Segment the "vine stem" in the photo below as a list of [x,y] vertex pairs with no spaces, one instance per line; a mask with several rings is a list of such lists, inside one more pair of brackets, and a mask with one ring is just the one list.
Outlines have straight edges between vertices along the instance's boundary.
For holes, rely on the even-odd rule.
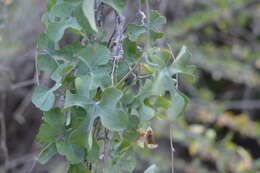
[[[171,155],[171,169],[172,173],[174,173],[174,154],[175,150],[173,145],[173,141],[172,126],[170,126],[170,139]],[[174,62],[176,59],[176,57],[175,57],[171,46],[168,44],[168,47],[170,51],[171,55],[173,59]],[[179,77],[177,73],[176,75],[176,86],[177,90],[179,86]]]

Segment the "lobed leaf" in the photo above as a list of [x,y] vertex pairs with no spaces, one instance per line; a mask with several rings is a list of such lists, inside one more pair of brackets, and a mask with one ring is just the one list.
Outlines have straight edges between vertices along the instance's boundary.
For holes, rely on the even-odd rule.
[[54,103],[55,99],[55,97],[52,91],[48,88],[40,85],[41,86],[37,86],[34,91],[32,97],[32,101],[34,105],[43,111],[47,111],[51,109]]

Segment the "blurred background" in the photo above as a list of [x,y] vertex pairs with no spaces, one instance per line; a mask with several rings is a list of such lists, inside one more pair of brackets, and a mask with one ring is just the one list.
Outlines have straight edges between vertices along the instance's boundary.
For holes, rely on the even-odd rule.
[[[175,150],[174,161],[175,173],[260,173],[260,167],[260,24],[260,0],[151,0],[152,8],[157,9],[168,18],[168,24],[162,28],[166,37],[163,41],[173,47],[173,52],[177,53],[181,45],[186,45],[192,54],[191,63],[197,65],[196,80],[180,79],[180,90],[190,98],[190,103],[185,115],[171,124],[171,134],[169,128],[163,120],[157,120],[153,127],[156,134],[156,140],[159,146],[156,150],[144,150],[138,157],[140,161],[136,173],[142,172],[146,166],[152,163],[156,163],[160,169],[160,173],[171,173],[171,152],[169,135],[172,135]],[[44,30],[41,20],[41,16],[45,10],[46,0],[0,0],[0,124],[0,173],[5,168],[11,173],[64,173],[66,168],[63,158],[52,159],[47,165],[41,165],[35,161],[40,147],[34,140],[41,122],[41,112],[31,104],[31,94],[34,86],[35,48],[37,35]],[[128,13],[134,17],[136,13],[130,12],[133,7],[133,1],[129,0],[129,6]],[[3,158],[8,157],[8,161],[5,165]],[[42,76],[42,81],[46,80],[46,76]]]

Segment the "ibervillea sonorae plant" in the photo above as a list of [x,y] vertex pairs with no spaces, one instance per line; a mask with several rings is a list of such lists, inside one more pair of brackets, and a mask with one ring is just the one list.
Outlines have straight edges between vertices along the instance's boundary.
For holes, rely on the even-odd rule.
[[[173,120],[178,116],[183,113],[188,101],[187,97],[178,90],[176,76],[180,74],[192,75],[194,68],[188,65],[189,55],[184,46],[175,58],[170,50],[156,47],[156,40],[163,37],[163,33],[158,32],[158,27],[166,23],[166,18],[160,15],[159,11],[149,10],[148,0],[144,3],[136,0],[139,9],[135,9],[137,18],[133,24],[127,24],[122,12],[128,0],[48,0],[47,11],[41,19],[45,26],[45,31],[39,35],[37,42],[37,56],[36,60],[37,78],[43,73],[50,74],[51,87],[40,84],[35,88],[31,101],[43,112],[43,122],[40,127],[36,140],[44,146],[38,157],[39,163],[46,164],[54,155],[63,155],[68,163],[68,173],[81,173],[98,172],[113,173],[132,172],[136,167],[135,152],[143,147],[151,149],[158,147],[153,138],[153,134],[151,122],[159,117],[169,120]],[[114,27],[112,34],[103,24],[107,18],[104,14],[104,8],[108,12],[114,14]],[[77,41],[64,45],[59,44],[61,40],[68,32],[73,34]],[[156,166],[151,166],[145,172],[154,172]]]

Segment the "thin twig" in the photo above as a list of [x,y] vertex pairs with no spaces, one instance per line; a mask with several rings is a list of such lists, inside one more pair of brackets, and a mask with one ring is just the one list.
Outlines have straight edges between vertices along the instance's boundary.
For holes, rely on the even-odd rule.
[[170,125],[170,140],[171,154],[171,161],[172,173],[174,173],[174,154],[175,150],[173,144],[173,139],[172,128]]
[[34,79],[25,81],[15,84],[11,85],[11,90],[15,90],[21,88],[33,85],[36,83]]
[[15,111],[13,114],[14,116],[14,118],[18,123],[23,124],[25,122],[25,118],[22,116],[24,112],[27,107],[31,102],[31,100],[32,92],[31,92],[29,93],[28,93],[19,106]]
[[129,70],[127,74],[115,85],[117,87],[125,80],[131,75],[138,66],[140,61],[141,61],[142,57],[138,59],[137,62],[133,68],[130,69],[132,70]]
[[[5,112],[6,95],[7,94],[3,93],[1,95],[1,99],[0,116],[1,132],[1,138],[0,138],[1,140],[0,145],[1,143],[1,148],[3,152],[4,161],[4,165],[7,165],[9,160],[8,147],[7,149],[6,138],[6,125],[4,112]],[[6,169],[3,169],[5,173],[7,172]]]
[[115,81],[114,78],[115,74],[113,73],[115,73],[116,65],[116,58],[114,58],[113,61],[113,66],[112,70],[111,75],[112,86],[114,86]]
[[38,56],[38,49],[36,46],[35,59],[35,76],[36,84],[39,85],[40,85],[39,78],[38,64],[38,60],[37,62]]
[[32,165],[29,170],[28,173],[32,173],[33,170],[36,164],[37,159],[38,158],[34,156],[33,158],[33,162]]
[[[170,139],[171,155],[171,163],[172,173],[174,173],[174,154],[175,150],[173,144],[173,137],[172,130],[172,126],[170,126]],[[168,47],[171,53],[171,55],[174,61],[176,60],[176,57],[175,57],[172,49],[170,45],[168,43]],[[178,90],[179,84],[179,77],[177,73],[175,77],[176,79],[176,87]]]

